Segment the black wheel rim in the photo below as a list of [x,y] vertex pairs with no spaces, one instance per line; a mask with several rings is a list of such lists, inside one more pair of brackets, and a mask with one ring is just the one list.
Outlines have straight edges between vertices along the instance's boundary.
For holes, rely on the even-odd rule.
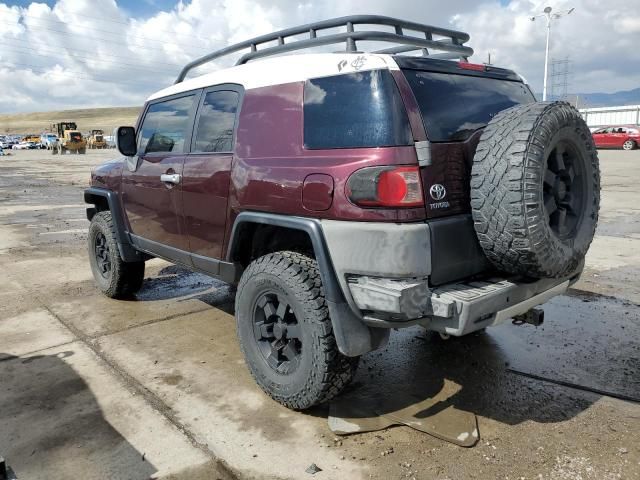
[[101,275],[106,278],[110,275],[111,269],[111,262],[109,253],[109,247],[105,235],[100,232],[96,234],[94,244],[94,250],[97,268]]
[[254,335],[258,348],[268,365],[278,373],[287,374],[295,371],[301,361],[302,347],[300,326],[294,313],[285,295],[268,292],[262,294],[255,303],[253,319],[253,327]]
[[543,195],[544,207],[550,228],[559,239],[566,240],[574,236],[581,222],[584,209],[586,188],[586,179],[584,173],[584,160],[578,150],[573,144],[566,142],[558,142],[547,158],[543,181]]

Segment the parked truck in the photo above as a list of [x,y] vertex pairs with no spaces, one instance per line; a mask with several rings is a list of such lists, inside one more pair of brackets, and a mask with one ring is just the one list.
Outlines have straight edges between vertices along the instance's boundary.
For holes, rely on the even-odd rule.
[[57,150],[58,146],[58,138],[55,133],[47,132],[43,132],[40,137],[40,143],[43,148],[50,150]]
[[85,155],[87,143],[78,129],[75,122],[60,122],[52,125],[52,131],[56,133],[59,139],[57,149],[53,149],[53,155],[58,153],[63,154],[68,151]]

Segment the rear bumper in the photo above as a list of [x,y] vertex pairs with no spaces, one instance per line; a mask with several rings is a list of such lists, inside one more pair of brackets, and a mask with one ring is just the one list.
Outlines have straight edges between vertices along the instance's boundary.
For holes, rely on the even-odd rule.
[[321,221],[322,228],[338,282],[346,300],[355,315],[368,326],[380,328],[398,328],[419,324],[429,329],[456,336],[460,336],[504,321],[565,292],[570,284],[578,280],[582,265],[570,276],[559,279],[528,280],[517,277],[490,277],[491,268],[485,258],[477,250],[473,226],[464,215],[441,221],[402,224],[384,223]]
[[[461,336],[486,327],[497,325],[525,312],[536,306],[544,303],[556,296],[565,293],[570,285],[578,279],[579,273],[570,278],[558,279],[543,279],[532,282],[525,282],[508,279],[493,278],[481,281],[473,281],[453,284],[433,289],[425,296],[421,298],[421,306],[427,314],[411,319],[411,312],[415,312],[415,305],[410,300],[412,296],[406,295],[393,305],[393,311],[365,310],[364,321],[369,326],[396,328],[419,324],[428,329],[454,336]],[[373,307],[365,303],[367,298],[357,286],[352,289],[356,303],[364,307]]]

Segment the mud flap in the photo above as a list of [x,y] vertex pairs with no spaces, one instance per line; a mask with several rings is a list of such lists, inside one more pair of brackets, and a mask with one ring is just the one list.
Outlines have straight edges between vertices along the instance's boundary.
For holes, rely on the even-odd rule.
[[337,345],[340,352],[349,357],[359,356],[386,346],[390,335],[390,329],[384,328],[375,328],[369,327],[360,320],[353,312],[346,302],[337,303],[327,300],[327,303]]

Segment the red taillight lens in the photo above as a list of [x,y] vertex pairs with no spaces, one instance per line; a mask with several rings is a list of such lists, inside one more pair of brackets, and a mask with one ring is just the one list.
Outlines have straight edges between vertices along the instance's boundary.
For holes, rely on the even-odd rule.
[[349,178],[347,184],[347,194],[351,201],[357,205],[365,207],[415,207],[424,205],[424,201],[419,170],[418,166],[404,167],[387,167],[376,167],[364,168],[353,173]]
[[487,69],[485,65],[481,64],[477,64],[466,62],[462,62],[462,61],[458,63],[458,67],[462,69],[472,70],[477,71],[484,71]]

